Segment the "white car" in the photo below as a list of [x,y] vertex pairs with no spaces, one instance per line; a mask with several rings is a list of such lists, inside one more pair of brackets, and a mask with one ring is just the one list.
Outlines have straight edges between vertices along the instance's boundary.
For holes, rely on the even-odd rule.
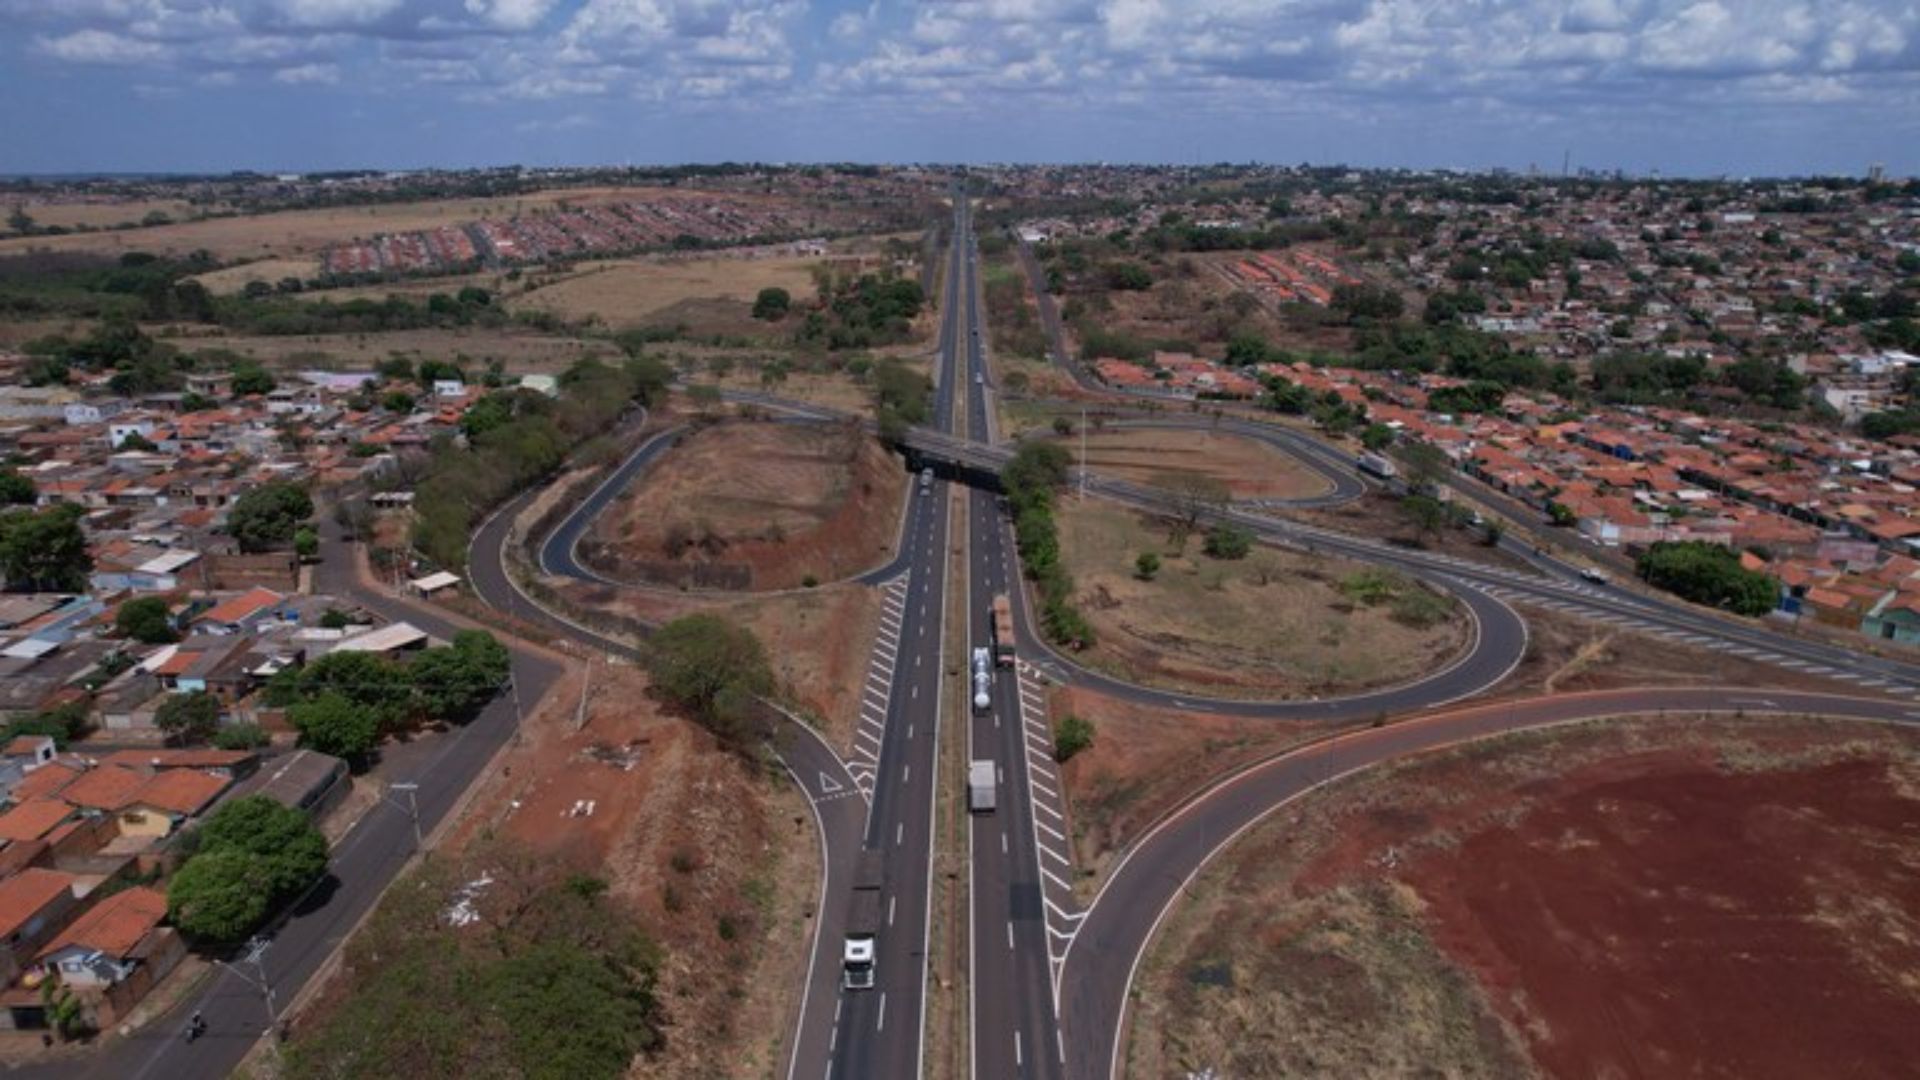
[[1608,584],[1609,578],[1605,572],[1593,567],[1587,567],[1580,570],[1580,576],[1587,581],[1597,584]]

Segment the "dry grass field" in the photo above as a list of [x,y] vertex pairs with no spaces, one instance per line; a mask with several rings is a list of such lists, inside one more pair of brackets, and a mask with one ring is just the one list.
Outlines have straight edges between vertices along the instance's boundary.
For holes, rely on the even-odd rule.
[[514,298],[510,308],[546,311],[571,321],[596,318],[609,327],[622,328],[651,322],[651,317],[686,301],[725,301],[747,312],[761,288],[783,287],[798,300],[810,299],[815,292],[811,271],[822,260],[797,257],[774,257],[757,259],[733,258],[686,260],[622,260],[592,264],[557,281]]
[[[1469,626],[1453,601],[1357,564],[1257,547],[1245,560],[1216,560],[1201,553],[1201,537],[1190,538],[1183,549],[1170,545],[1167,529],[1133,511],[1097,503],[1066,500],[1057,512],[1062,554],[1099,641],[1077,659],[1133,681],[1185,691],[1233,697],[1284,698],[1339,694],[1411,680],[1445,665],[1468,641]],[[1144,551],[1159,554],[1163,565],[1152,582],[1135,577],[1135,558]]]
[[895,458],[855,426],[743,422],[718,424],[692,433],[606,509],[582,543],[581,555],[614,579],[762,592],[842,579],[884,562],[895,545],[907,476]]
[[202,348],[225,348],[276,366],[366,369],[397,353],[426,358],[452,359],[463,353],[477,364],[499,358],[510,373],[559,372],[589,353],[611,356],[616,352],[611,345],[513,327],[493,329],[476,327],[392,331],[383,333],[268,336],[210,334],[164,336],[168,343],[188,352]]
[[[1247,500],[1308,497],[1324,493],[1330,486],[1325,479],[1286,454],[1258,440],[1230,434],[1199,430],[1109,428],[1085,434],[1086,462],[1094,473],[1130,483],[1153,484],[1171,470],[1205,476],[1223,483],[1234,499]],[[1059,441],[1078,459],[1083,443],[1079,434]]]
[[21,205],[40,227],[83,227],[96,229],[138,223],[156,211],[168,215],[174,222],[183,222],[208,209],[179,200],[150,199],[113,202],[71,202],[59,203],[27,202]]
[[117,255],[130,251],[185,253],[204,248],[221,261],[293,257],[318,251],[327,245],[382,233],[427,229],[485,218],[505,218],[566,204],[589,204],[629,199],[686,199],[697,193],[651,188],[597,188],[544,191],[508,197],[458,199],[305,210],[188,222],[124,232],[46,237],[25,237],[0,240],[0,256],[32,248]]
[[1920,807],[1920,738],[1890,726],[1802,719],[1672,716],[1509,737],[1374,770],[1296,803],[1244,836],[1199,876],[1147,954],[1129,1043],[1129,1075],[1546,1076],[1804,1077],[1842,1071],[1861,1076],[1903,1075],[1919,1050],[1920,895],[1911,826]]

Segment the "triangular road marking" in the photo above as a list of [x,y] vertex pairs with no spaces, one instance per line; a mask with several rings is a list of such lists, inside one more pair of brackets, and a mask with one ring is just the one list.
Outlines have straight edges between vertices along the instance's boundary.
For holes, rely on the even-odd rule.
[[822,794],[830,794],[842,790],[842,785],[823,772],[819,774],[820,784],[820,790]]

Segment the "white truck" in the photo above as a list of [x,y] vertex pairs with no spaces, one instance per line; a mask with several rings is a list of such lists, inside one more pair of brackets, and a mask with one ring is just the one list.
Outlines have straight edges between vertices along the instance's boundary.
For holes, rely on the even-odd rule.
[[972,704],[977,713],[986,713],[991,706],[992,665],[991,650],[983,646],[972,649]]
[[877,934],[880,929],[884,866],[882,852],[863,848],[858,860],[843,949],[843,986],[849,990],[871,989],[875,984]]
[[996,809],[997,767],[992,760],[975,760],[970,763],[969,778],[969,811],[976,813],[990,813]]

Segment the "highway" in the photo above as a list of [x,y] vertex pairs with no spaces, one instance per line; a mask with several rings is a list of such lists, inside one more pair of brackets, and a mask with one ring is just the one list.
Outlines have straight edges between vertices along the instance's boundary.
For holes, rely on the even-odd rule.
[[[1035,771],[1050,769],[1050,729],[1038,688],[1026,686],[1017,667],[996,668],[987,711],[970,708],[969,761],[993,761],[999,781],[995,811],[969,815],[971,1075],[978,1077],[1059,1077],[1065,1062],[1053,1005],[1052,923],[1072,900],[1058,778],[1049,771],[1040,780]],[[1009,526],[994,492],[974,487],[967,496],[967,634],[969,648],[991,646],[990,607],[995,595],[1006,595],[1024,612],[1026,606]],[[969,253],[965,263],[967,437],[974,442],[991,443],[995,435],[984,322],[979,318],[979,291],[971,221],[955,233]],[[1043,856],[1042,829],[1051,834]]]
[[1900,702],[1840,695],[1722,687],[1630,690],[1565,695],[1461,708],[1349,732],[1270,759],[1219,781],[1163,819],[1130,847],[1095,900],[1068,949],[1060,983],[1060,1012],[1071,1077],[1087,1080],[1122,1076],[1127,1002],[1135,973],[1159,925],[1202,867],[1237,836],[1292,801],[1342,777],[1398,758],[1511,732],[1632,714],[1727,712],[1823,716],[1905,724],[1920,722],[1920,710]]
[[[895,624],[882,617],[881,632],[891,664],[891,684],[881,716],[870,699],[864,703],[855,741],[878,738],[878,751],[872,755],[873,799],[864,848],[883,853],[882,919],[876,945],[876,985],[870,990],[840,990],[823,1073],[827,1078],[918,1077],[923,1069],[935,818],[938,787],[937,757],[942,717],[941,674],[945,666],[946,556],[952,539],[949,482],[937,478],[913,498],[900,556],[907,582]],[[966,335],[960,289],[963,273],[966,203],[955,199],[955,243],[950,247],[933,400],[933,427],[951,430],[958,378],[957,358]],[[819,1063],[800,1059],[795,1073],[806,1078]]]

